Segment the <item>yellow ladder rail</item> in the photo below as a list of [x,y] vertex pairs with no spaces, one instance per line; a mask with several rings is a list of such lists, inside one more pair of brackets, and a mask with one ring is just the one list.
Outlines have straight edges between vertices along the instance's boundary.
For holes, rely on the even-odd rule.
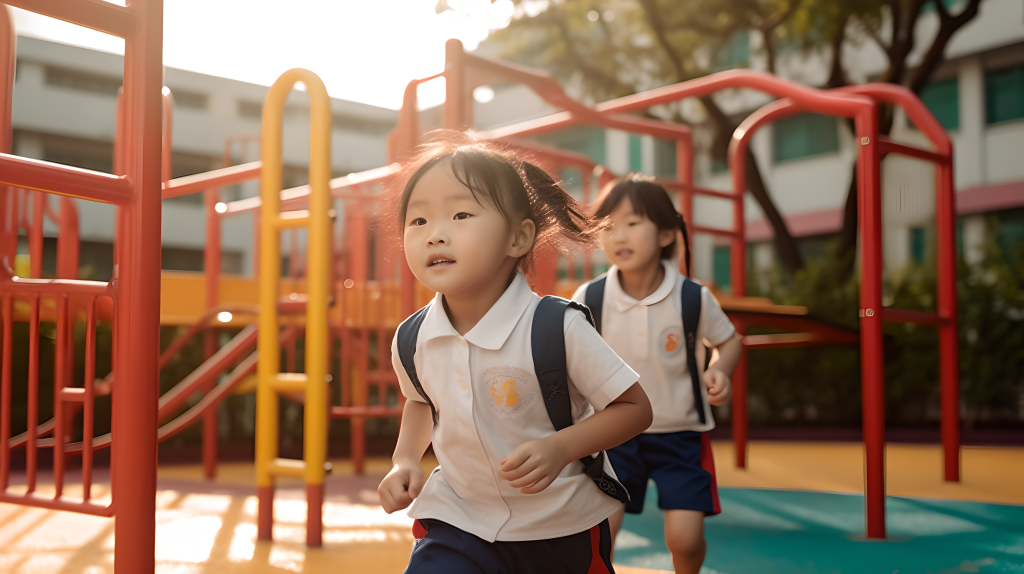
[[[274,486],[276,476],[302,476],[307,487],[307,546],[322,546],[322,510],[328,431],[328,323],[331,197],[329,188],[330,172],[331,117],[329,96],[321,79],[309,70],[293,69],[282,74],[269,90],[263,106],[261,145],[262,172],[261,176],[260,281],[260,307],[258,343],[259,359],[257,370],[256,472],[259,507],[258,516],[258,539],[272,540]],[[307,283],[308,295],[305,330],[305,373],[281,373],[279,331],[281,324],[278,312],[279,287],[281,279],[281,230],[307,226]],[[304,84],[310,99],[311,117],[309,184],[311,191],[308,210],[280,212],[280,195],[282,188],[282,120],[287,95],[298,81]],[[278,459],[279,403],[281,393],[305,395],[303,461]]]

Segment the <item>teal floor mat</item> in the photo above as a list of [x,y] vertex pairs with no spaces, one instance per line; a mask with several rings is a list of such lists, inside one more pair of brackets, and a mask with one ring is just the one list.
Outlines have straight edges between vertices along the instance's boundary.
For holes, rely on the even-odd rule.
[[[769,490],[720,488],[722,514],[705,520],[705,536],[709,547],[702,574],[931,574],[967,572],[1024,572],[1024,506],[997,505],[971,502],[890,497],[887,502],[887,524],[890,541],[861,541],[864,531],[863,496],[855,495]],[[615,562],[623,565],[669,570],[673,567],[664,540],[662,513],[657,507],[656,490],[652,483],[641,515],[627,515],[616,545]]]

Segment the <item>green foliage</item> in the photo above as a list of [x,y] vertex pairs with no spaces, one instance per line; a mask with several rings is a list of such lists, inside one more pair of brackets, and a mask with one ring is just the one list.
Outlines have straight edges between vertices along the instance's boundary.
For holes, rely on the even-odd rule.
[[[958,273],[960,388],[962,417],[965,427],[1021,425],[1020,401],[1024,393],[1024,264],[1024,246],[1017,246],[1017,253],[1007,253],[997,243],[998,222],[994,219],[984,243],[982,260],[970,265],[960,258]],[[758,426],[831,426],[856,427],[860,425],[860,389],[859,350],[856,346],[754,351],[750,353],[749,381],[751,425]],[[933,328],[887,323],[884,332],[886,411],[887,425],[894,427],[934,427],[939,421],[938,336]],[[834,267],[842,263],[830,255],[809,258],[804,269],[790,277],[774,272],[752,280],[749,289],[752,295],[768,296],[777,303],[806,305],[811,314],[844,326],[857,328],[859,277],[836,284]],[[883,287],[886,306],[931,312],[935,312],[936,274],[932,257],[923,264],[912,263],[887,277]]]

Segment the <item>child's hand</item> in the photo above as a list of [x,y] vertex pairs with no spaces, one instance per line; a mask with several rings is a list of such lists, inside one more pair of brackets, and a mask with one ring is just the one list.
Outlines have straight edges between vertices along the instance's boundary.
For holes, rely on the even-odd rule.
[[731,395],[731,378],[723,372],[716,368],[709,368],[704,374],[703,379],[708,391],[707,401],[712,405],[717,406],[725,404],[729,399]]
[[378,488],[379,501],[385,512],[389,514],[408,507],[419,494],[422,488],[424,479],[424,471],[418,463],[396,463],[380,484]]
[[524,494],[533,494],[541,492],[550,485],[570,461],[566,459],[565,450],[554,435],[545,438],[524,443],[500,462],[502,469],[498,473],[501,478],[508,481],[510,486],[517,488]]

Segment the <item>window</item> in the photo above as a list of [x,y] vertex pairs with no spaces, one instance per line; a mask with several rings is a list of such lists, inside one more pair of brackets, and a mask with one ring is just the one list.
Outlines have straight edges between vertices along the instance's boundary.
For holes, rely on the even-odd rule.
[[991,124],[1024,118],[1024,64],[1015,67],[985,72],[985,98],[987,123]]
[[45,66],[44,81],[47,85],[89,92],[113,97],[117,96],[122,84],[122,79],[118,77],[53,66]]
[[206,110],[209,98],[207,94],[181,89],[171,88],[171,93],[176,107],[198,110]]
[[919,264],[924,263],[926,248],[926,236],[924,228],[910,228],[910,252],[912,260]]
[[629,167],[630,171],[639,173],[643,171],[642,150],[642,140],[641,136],[634,134],[629,134]]
[[724,292],[728,292],[731,290],[730,275],[730,246],[726,245],[722,246],[715,246],[713,253],[713,279],[716,285]]
[[576,152],[585,154],[595,162],[601,164],[605,164],[605,131],[601,128],[589,126],[579,126],[540,136],[536,139],[545,144]]
[[716,175],[726,173],[729,171],[728,161],[723,159],[712,158],[711,165],[711,172]]
[[[921,14],[931,13],[936,11],[936,8],[934,4],[933,0],[927,0],[921,9]],[[960,0],[942,0],[943,6],[948,10],[953,9],[956,5],[960,3]]]
[[734,33],[720,49],[717,55],[717,62],[716,71],[726,70],[744,67],[748,65],[750,56],[750,32],[748,31]]
[[931,83],[922,90],[921,99],[943,127],[947,130],[957,130],[959,126],[959,109],[958,86],[957,78],[952,78]]
[[656,176],[660,178],[669,179],[675,179],[677,176],[676,153],[676,142],[658,139],[654,139],[655,165]]
[[824,153],[837,152],[839,147],[837,125],[836,118],[814,114],[802,114],[777,121],[773,127],[775,160],[778,162],[801,158]]
[[334,114],[332,117],[332,130],[347,131],[378,135],[385,135],[394,127],[393,123],[383,121],[368,119],[342,114]]
[[238,114],[242,117],[251,119],[262,120],[262,102],[256,102],[243,100],[238,102]]
[[1019,257],[1024,257],[1024,211],[1016,211],[1001,214],[998,225],[997,232],[997,241],[1005,259],[1009,262],[1017,262]]

